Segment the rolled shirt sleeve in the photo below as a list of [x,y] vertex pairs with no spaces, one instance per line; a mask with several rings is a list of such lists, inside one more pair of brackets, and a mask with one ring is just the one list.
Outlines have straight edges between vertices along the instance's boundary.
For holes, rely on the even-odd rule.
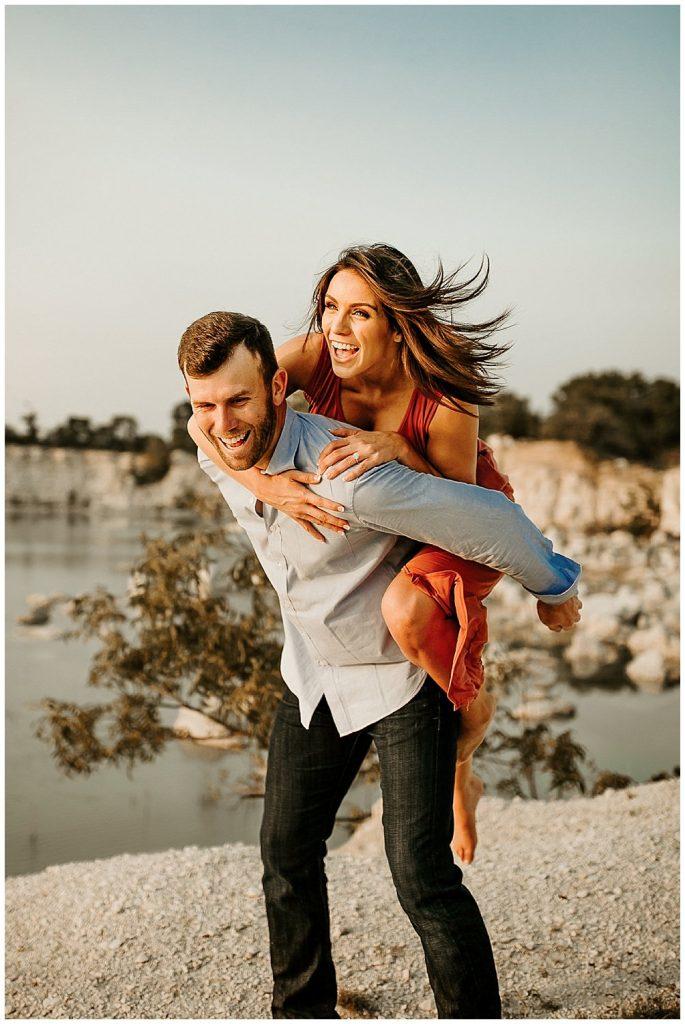
[[577,562],[554,551],[552,543],[527,517],[520,506],[510,500],[501,492],[416,472],[396,462],[390,462],[368,472],[358,479],[353,494],[353,511],[360,524],[384,532],[408,537],[421,542],[434,545],[466,559],[486,565],[510,576],[542,602],[553,605],[560,604],[577,594],[581,568]]

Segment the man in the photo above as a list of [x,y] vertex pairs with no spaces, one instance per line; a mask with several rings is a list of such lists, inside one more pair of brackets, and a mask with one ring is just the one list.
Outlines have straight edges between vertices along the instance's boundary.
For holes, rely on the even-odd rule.
[[315,474],[319,452],[330,440],[331,419],[295,413],[286,404],[287,373],[277,366],[269,333],[257,320],[235,313],[212,313],[191,324],[181,339],[178,357],[197,422],[228,468],[225,475],[200,451],[199,464],[217,485],[249,539],[280,599],[285,637],[281,669],[287,690],[276,712],[269,750],[261,844],[274,985],[272,1016],[287,1018],[336,1018],[336,981],[331,952],[324,858],[336,812],[374,740],[380,765],[386,850],[399,899],[421,939],[440,1018],[497,1018],[501,1013],[496,972],[486,927],[450,851],[458,718],[446,696],[424,672],[405,660],[386,629],[381,612],[381,596],[414,547],[410,539],[431,543],[510,574],[547,604],[560,606],[559,623],[577,619],[578,564],[558,554],[515,504],[498,492],[414,472],[394,462],[376,468],[355,481],[323,480],[313,489],[344,506],[349,529],[319,544],[286,516],[258,502],[239,480],[257,471],[273,474],[294,468]]

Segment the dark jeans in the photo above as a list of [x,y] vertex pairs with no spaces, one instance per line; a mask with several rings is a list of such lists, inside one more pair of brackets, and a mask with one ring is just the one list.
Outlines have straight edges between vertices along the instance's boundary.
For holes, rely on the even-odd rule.
[[497,977],[489,938],[475,900],[462,883],[462,871],[454,864],[450,846],[458,716],[439,686],[429,680],[406,706],[361,731],[340,738],[324,698],[318,706],[308,731],[301,726],[297,699],[288,689],[277,710],[270,742],[261,842],[274,988],[272,1010],[274,1018],[336,1018],[336,976],[332,960],[324,856],[337,811],[370,746],[375,741],[380,763],[385,848],[399,900],[422,942],[430,982],[440,1019],[501,1017]]

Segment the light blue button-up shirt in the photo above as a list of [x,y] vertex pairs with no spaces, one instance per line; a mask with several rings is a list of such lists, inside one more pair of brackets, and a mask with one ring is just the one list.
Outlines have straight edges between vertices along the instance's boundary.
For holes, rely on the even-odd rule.
[[[381,599],[388,585],[416,548],[415,541],[432,544],[510,575],[546,603],[557,604],[576,594],[580,570],[578,563],[553,551],[552,545],[528,519],[520,507],[500,492],[415,472],[394,461],[371,470],[355,481],[346,482],[341,475],[311,487],[316,493],[346,506],[341,515],[351,526],[344,536],[327,531],[325,545],[313,538],[286,515],[265,504],[260,515],[253,495],[198,450],[199,464],[219,488],[240,526],[244,528],[280,601],[285,637],[281,665],[283,679],[299,699],[303,726],[308,727],[317,704],[325,696],[340,735],[359,730],[400,708],[416,694],[427,674],[406,660],[386,628],[381,612]],[[344,425],[323,416],[297,413],[288,407],[282,432],[265,473],[270,475],[293,469],[316,473],[319,453],[332,440],[331,427]]]

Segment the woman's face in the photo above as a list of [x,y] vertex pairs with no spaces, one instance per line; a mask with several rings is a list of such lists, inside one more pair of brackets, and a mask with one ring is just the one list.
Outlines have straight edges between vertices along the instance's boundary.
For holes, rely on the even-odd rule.
[[322,320],[323,333],[329,348],[333,369],[337,376],[344,378],[360,375],[377,364],[394,360],[399,334],[391,330],[388,320],[376,296],[360,274],[350,269],[343,269],[333,276],[326,292]]

